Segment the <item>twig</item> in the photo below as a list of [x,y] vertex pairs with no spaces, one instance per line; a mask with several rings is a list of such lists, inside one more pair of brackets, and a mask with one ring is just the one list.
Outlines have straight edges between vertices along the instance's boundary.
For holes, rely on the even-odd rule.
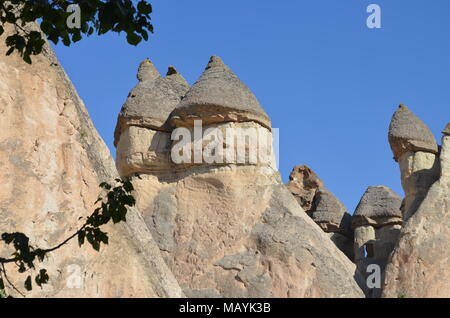
[[6,269],[3,263],[2,264],[2,270],[1,270],[4,274],[5,279],[7,282],[13,289],[14,290],[18,293],[23,297],[25,298],[26,296],[16,288],[14,284],[10,281],[7,275]]

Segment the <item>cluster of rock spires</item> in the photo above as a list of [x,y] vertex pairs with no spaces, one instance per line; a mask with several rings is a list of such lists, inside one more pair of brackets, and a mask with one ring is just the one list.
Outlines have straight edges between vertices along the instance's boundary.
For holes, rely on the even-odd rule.
[[[185,91],[185,95],[173,99],[155,114],[145,109],[158,102],[156,97],[164,93],[146,91],[160,88],[141,80],[131,92],[120,113],[116,130],[117,158],[116,165],[122,177],[131,177],[136,189],[137,205],[162,252],[164,258],[188,297],[359,297],[364,294],[354,279],[355,267],[333,244],[305,213],[282,183],[273,161],[255,164],[230,162],[219,164],[178,165],[171,161],[170,151],[174,144],[170,137],[172,130],[179,128],[192,129],[196,120],[202,120],[203,129],[256,128],[271,133],[270,120],[251,91],[239,79],[218,57],[211,57],[203,73],[195,84]],[[153,66],[148,72],[154,74],[149,81],[162,80]],[[142,125],[142,123],[157,121],[166,125],[164,130],[155,125]],[[226,140],[223,144],[228,148],[239,148],[238,144]],[[142,88],[146,88],[141,93],[144,98],[135,94]],[[141,123],[131,123],[138,117]]]
[[[77,220],[92,210],[100,182],[112,180],[118,175],[131,178],[135,187],[136,208],[129,211],[126,224],[109,228],[110,244],[99,253],[78,247],[75,241],[45,261],[46,268],[55,275],[42,290],[34,290],[31,296],[129,297],[450,297],[449,223],[450,194],[450,123],[445,129],[440,148],[425,124],[403,105],[394,114],[389,131],[389,139],[395,159],[399,164],[405,196],[404,200],[385,186],[368,187],[352,216],[309,167],[295,166],[287,185],[282,184],[273,159],[260,163],[238,162],[179,164],[172,161],[171,152],[176,143],[170,136],[178,127],[193,131],[197,119],[202,121],[203,129],[256,128],[271,136],[271,122],[254,95],[218,57],[212,57],[197,82],[191,88],[172,66],[164,78],[148,59],[141,63],[137,75],[139,82],[131,91],[119,115],[114,136],[117,149],[116,168],[108,150],[93,126],[83,104],[50,48],[46,46],[45,53],[35,58],[31,66],[24,64],[19,56],[0,56],[0,123],[4,129],[0,137],[0,173],[4,184],[0,193],[0,232],[21,231],[29,234],[32,241],[43,247],[50,246],[77,228]],[[382,271],[382,285],[378,288],[367,288],[367,267],[372,264],[379,265]],[[227,150],[236,150],[242,146],[227,139],[222,142]],[[271,145],[266,143],[264,151],[271,153]],[[7,252],[0,245],[0,256]]]
[[[375,264],[380,267],[383,284],[379,287],[363,288],[367,297],[450,297],[448,245],[450,241],[449,210],[450,197],[448,168],[450,124],[443,131],[442,146],[438,146],[429,128],[404,105],[400,105],[391,120],[388,137],[395,161],[399,163],[402,184],[405,194],[404,200],[386,186],[372,186],[367,189],[350,219],[351,229],[349,233],[349,216],[341,202],[326,190],[329,203],[321,206],[321,190],[323,183],[311,169],[305,166],[296,166],[291,174],[287,187],[307,213],[324,231],[328,233],[338,248],[354,261],[361,275],[368,277],[368,265]],[[347,239],[334,240],[336,233],[345,234]]]

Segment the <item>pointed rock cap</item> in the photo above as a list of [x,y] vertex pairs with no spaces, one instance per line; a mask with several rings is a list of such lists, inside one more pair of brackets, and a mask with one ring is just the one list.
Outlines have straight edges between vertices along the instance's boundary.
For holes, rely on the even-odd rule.
[[447,136],[450,136],[450,123],[448,123],[444,129],[442,133]]
[[145,60],[141,62],[138,69],[137,78],[140,81],[153,80],[159,77],[160,77],[160,75],[158,71],[154,65],[149,59],[145,59]]
[[363,195],[356,209],[352,219],[352,229],[361,226],[370,225],[378,227],[390,224],[403,224],[402,214],[400,209],[402,202],[402,198],[389,188],[384,186],[370,186]]
[[182,100],[173,113],[171,117],[171,123],[175,126],[192,126],[194,120],[201,119],[204,124],[210,124],[224,122],[237,122],[254,121],[271,130],[271,123],[269,118],[260,105],[256,98],[246,85],[225,65],[219,57],[212,56],[204,72]]
[[346,208],[335,195],[326,189],[321,188],[316,193],[310,215],[313,220],[326,232],[340,232],[343,234],[348,234],[351,224],[351,217]]
[[428,152],[437,154],[438,150],[438,147],[434,136],[425,123],[410,111],[405,105],[401,104],[393,116],[390,124],[388,137],[391,148],[393,152],[395,161],[398,161],[401,156],[406,152],[411,151],[415,152],[420,151]]
[[117,146],[120,136],[124,128],[133,125],[163,131],[170,131],[170,127],[168,123],[168,118],[170,114],[181,100],[188,90],[189,86],[185,79],[173,68],[169,68],[169,74],[165,77],[161,77],[154,66],[149,60],[145,60],[140,64],[138,72],[138,78],[140,81],[131,91],[119,114],[118,120],[114,135],[114,144]]

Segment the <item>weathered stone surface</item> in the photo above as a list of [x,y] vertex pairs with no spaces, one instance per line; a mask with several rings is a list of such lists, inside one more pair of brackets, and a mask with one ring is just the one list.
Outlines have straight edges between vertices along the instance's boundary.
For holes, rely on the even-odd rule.
[[307,212],[312,208],[314,198],[318,189],[323,187],[324,185],[315,172],[311,170],[308,166],[304,165],[294,167],[289,177],[289,182],[287,185],[288,188],[297,200],[303,209]]
[[119,138],[123,130],[130,126],[136,126],[149,128],[160,131],[169,131],[168,116],[178,104],[189,89],[189,85],[181,75],[177,73],[175,69],[171,67],[166,77],[161,77],[155,67],[149,60],[145,60],[140,65],[137,76],[140,81],[131,91],[119,114],[115,132],[115,146],[119,142]]
[[325,189],[319,189],[316,194],[314,201],[314,205],[310,213],[312,219],[326,232],[340,232],[348,236],[351,224],[351,217],[344,205],[329,191]]
[[422,202],[431,186],[439,177],[440,172],[439,161],[439,157],[432,153],[419,151],[417,152],[410,152],[410,151],[403,154],[398,160],[401,174],[401,180],[405,195],[402,208],[403,219],[408,220],[416,211]]
[[[33,65],[25,64],[20,57],[0,55],[0,126],[2,130],[0,137],[0,176],[2,183],[0,194],[0,233],[18,231],[26,233],[33,244],[43,248],[52,247],[76,231],[80,225],[79,217],[85,217],[93,211],[93,204],[99,193],[98,184],[103,181],[110,181],[118,176],[113,161],[108,150],[95,129],[83,104],[64,71],[60,66],[50,47],[46,45],[43,55],[33,57]],[[126,223],[108,227],[109,245],[96,252],[88,246],[79,248],[76,240],[49,255],[43,265],[47,268],[50,276],[49,284],[33,290],[28,296],[64,297],[182,297],[181,289],[162,258],[160,252],[142,218],[136,208],[128,212]],[[18,276],[16,268],[10,264],[7,268],[10,276],[21,289],[25,277]],[[6,52],[4,41],[0,41],[0,52]],[[0,255],[9,252],[0,245]],[[10,294],[17,295],[9,288]]]
[[400,208],[402,203],[402,198],[389,188],[384,186],[370,186],[363,195],[358,205],[352,218],[352,227],[355,228],[361,226],[371,225],[375,227],[381,227],[390,224],[403,224],[402,216]]
[[445,135],[448,135],[446,136],[450,135],[450,123],[448,123],[444,129],[442,133]]
[[417,210],[404,225],[401,231],[399,241],[386,268],[385,281],[383,292],[383,297],[450,297],[450,257],[449,253],[450,231],[450,217],[450,136],[444,134],[440,158],[440,178],[431,187]]
[[[387,187],[383,186],[370,186],[366,191],[360,201],[352,218],[352,227],[354,230],[354,260],[357,266],[358,271],[366,278],[374,271],[367,267],[373,265],[378,265],[381,271],[381,278],[383,278],[385,267],[389,257],[397,242],[403,220],[400,209],[402,200],[397,194]],[[368,297],[377,298],[381,296],[381,288],[366,288],[365,292]]]
[[[318,226],[307,215],[282,183],[273,161],[252,163],[248,160],[251,156],[251,145],[234,143],[226,139],[219,142],[228,151],[246,150],[244,162],[228,161],[220,163],[201,160],[197,164],[175,162],[172,157],[171,170],[155,171],[139,158],[139,164],[119,156],[121,171],[127,171],[132,164],[134,171],[141,173],[140,178],[133,177],[138,206],[160,249],[166,262],[178,280],[187,296],[196,297],[362,297],[363,293],[354,278],[355,267]],[[192,132],[195,119],[202,119],[203,129],[246,129],[259,128],[270,133],[270,122],[253,95],[218,58],[212,58],[204,74],[190,90],[171,116],[174,126]],[[263,152],[272,154],[272,143],[268,142],[263,148]],[[204,139],[199,138],[194,141],[203,147]],[[128,146],[124,146],[120,152],[126,155]],[[138,152],[142,152],[149,147],[143,145]],[[169,147],[173,150],[177,143],[171,143]]]
[[290,175],[287,187],[308,215],[321,227],[323,231],[327,233],[330,238],[342,252],[349,257],[353,261],[353,234],[351,228],[351,216],[343,204],[331,192],[324,188],[324,184],[319,178],[315,172],[305,165],[294,167]]
[[169,266],[179,281],[188,297],[362,297],[362,293],[354,279],[355,267],[336,247],[327,236],[304,212],[289,192],[281,183],[277,174],[269,174],[260,167],[246,167],[228,166],[207,171],[191,169],[177,180],[169,180],[147,174],[140,179],[134,179],[137,195],[138,204]]
[[414,152],[419,151],[429,152],[435,154],[439,151],[434,136],[424,122],[415,115],[404,105],[400,105],[398,109],[393,116],[390,124],[388,137],[391,148],[394,154],[394,158],[397,162],[401,156],[406,152],[410,151]]
[[256,98],[248,88],[222,61],[219,57],[212,56],[204,72],[194,85],[191,87],[186,95],[174,111],[171,117],[171,123],[176,126],[192,126],[194,120],[201,119],[204,125],[225,122],[239,122],[254,121],[267,129],[271,129],[271,124],[267,115],[260,105]]
[[149,59],[145,59],[145,60],[141,62],[138,68],[137,78],[140,82],[149,80],[151,81],[155,80],[160,77],[160,74],[154,65]]

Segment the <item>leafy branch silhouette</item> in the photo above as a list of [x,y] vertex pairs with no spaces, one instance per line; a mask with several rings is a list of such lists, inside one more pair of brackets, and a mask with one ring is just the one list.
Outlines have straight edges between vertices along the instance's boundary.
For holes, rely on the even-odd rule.
[[[153,33],[153,27],[150,16],[152,9],[151,4],[144,0],[140,0],[136,5],[130,0],[36,0],[32,1],[14,0],[0,0],[0,36],[4,33],[4,24],[11,24],[15,29],[15,33],[6,38],[5,43],[9,48],[5,54],[9,55],[17,50],[25,62],[32,64],[31,56],[41,54],[45,42],[41,36],[43,34],[56,45],[60,40],[65,46],[69,46],[73,43],[80,41],[84,35],[89,36],[96,32],[99,36],[109,32],[121,33],[125,31],[127,42],[132,45],[138,45],[143,39],[147,41],[149,33]],[[67,21],[71,14],[67,9],[70,5],[77,5],[80,9],[80,28],[68,28]],[[34,30],[27,30],[26,24],[39,20],[42,33]]]
[[135,205],[135,200],[131,193],[135,189],[129,179],[124,180],[117,178],[114,186],[103,181],[99,186],[106,195],[101,195],[93,205],[101,204],[86,219],[84,224],[74,233],[57,245],[51,248],[44,249],[35,247],[31,245],[28,236],[23,233],[18,232],[12,233],[2,233],[0,240],[7,245],[11,245],[15,250],[9,258],[4,258],[0,257],[0,298],[5,297],[9,297],[6,291],[6,285],[25,298],[25,294],[18,289],[10,280],[5,265],[10,263],[15,265],[18,272],[28,274],[24,282],[24,288],[28,291],[33,290],[33,281],[32,276],[34,275],[34,282],[37,286],[41,287],[49,281],[49,276],[45,268],[41,268],[35,275],[36,267],[36,263],[42,263],[48,254],[59,249],[76,237],[78,238],[78,243],[80,247],[87,241],[91,245],[94,250],[99,251],[102,243],[107,245],[109,241],[108,234],[101,229],[101,226],[105,225],[112,221],[113,225],[120,222],[126,222],[126,216],[128,208]]

